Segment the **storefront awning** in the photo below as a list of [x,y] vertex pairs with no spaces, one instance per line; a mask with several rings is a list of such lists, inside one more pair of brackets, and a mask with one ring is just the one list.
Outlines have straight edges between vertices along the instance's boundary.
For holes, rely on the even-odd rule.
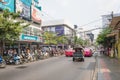
[[116,16],[118,17],[113,17],[113,18],[110,25],[111,28],[115,29],[120,20],[120,16]]

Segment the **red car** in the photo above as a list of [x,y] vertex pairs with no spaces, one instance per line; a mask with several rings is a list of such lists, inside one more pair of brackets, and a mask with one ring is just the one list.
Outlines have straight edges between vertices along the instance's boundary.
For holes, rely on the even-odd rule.
[[76,51],[72,49],[67,49],[69,50],[65,50],[65,56],[68,57],[68,56],[72,57],[74,52]]
[[92,55],[92,50],[88,48],[85,48],[84,51],[84,56],[87,57],[91,57]]

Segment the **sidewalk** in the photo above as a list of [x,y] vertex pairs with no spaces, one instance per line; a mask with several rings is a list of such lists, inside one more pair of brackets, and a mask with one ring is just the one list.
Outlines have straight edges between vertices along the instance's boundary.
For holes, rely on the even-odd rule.
[[111,58],[102,54],[102,55],[98,53],[97,62],[97,69],[98,73],[97,76],[97,80],[120,80],[120,61],[116,60],[118,59],[112,58]]

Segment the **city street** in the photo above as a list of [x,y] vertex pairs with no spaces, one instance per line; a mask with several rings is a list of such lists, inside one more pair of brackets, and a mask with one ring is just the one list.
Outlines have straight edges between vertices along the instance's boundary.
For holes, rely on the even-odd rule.
[[10,65],[8,66],[4,69],[0,69],[0,80],[91,80],[93,79],[93,75],[95,66],[95,58],[93,57],[85,57],[85,62],[74,62],[72,61],[72,57],[58,56],[60,57],[54,57],[43,60],[41,60],[25,64],[21,65]]

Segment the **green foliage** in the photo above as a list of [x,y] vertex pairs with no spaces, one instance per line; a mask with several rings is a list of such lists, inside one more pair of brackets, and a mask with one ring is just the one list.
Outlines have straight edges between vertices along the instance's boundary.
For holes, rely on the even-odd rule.
[[57,42],[55,38],[55,34],[51,32],[44,32],[43,36],[44,40],[44,43],[49,45],[52,44],[57,44]]
[[87,45],[91,44],[90,43],[88,39],[87,39],[82,42],[84,42],[84,46]]
[[111,33],[112,30],[108,27],[102,30],[102,31],[98,36],[96,42],[99,44],[106,45],[107,39],[109,38],[105,37],[110,33]]
[[74,43],[76,46],[78,38],[76,35],[74,38]]
[[55,44],[55,45],[59,44],[63,44],[67,43],[67,40],[65,36],[56,36],[56,34],[52,32],[44,32],[43,36],[44,40],[44,43],[50,45],[51,44]]
[[64,36],[56,36],[57,45],[58,44],[67,44],[67,38]]
[[80,38],[77,39],[77,44],[83,45],[84,44],[84,40]]
[[86,41],[81,38],[78,38],[76,35],[74,38],[74,44],[77,45],[82,45],[83,46],[85,42]]
[[3,10],[5,11],[1,12],[0,17],[0,40],[3,41],[13,41],[18,40],[21,32],[22,32],[23,28],[28,26],[30,24],[22,25],[21,24],[25,23],[21,20],[17,18],[19,18],[19,14],[17,13],[11,13],[7,10]]

